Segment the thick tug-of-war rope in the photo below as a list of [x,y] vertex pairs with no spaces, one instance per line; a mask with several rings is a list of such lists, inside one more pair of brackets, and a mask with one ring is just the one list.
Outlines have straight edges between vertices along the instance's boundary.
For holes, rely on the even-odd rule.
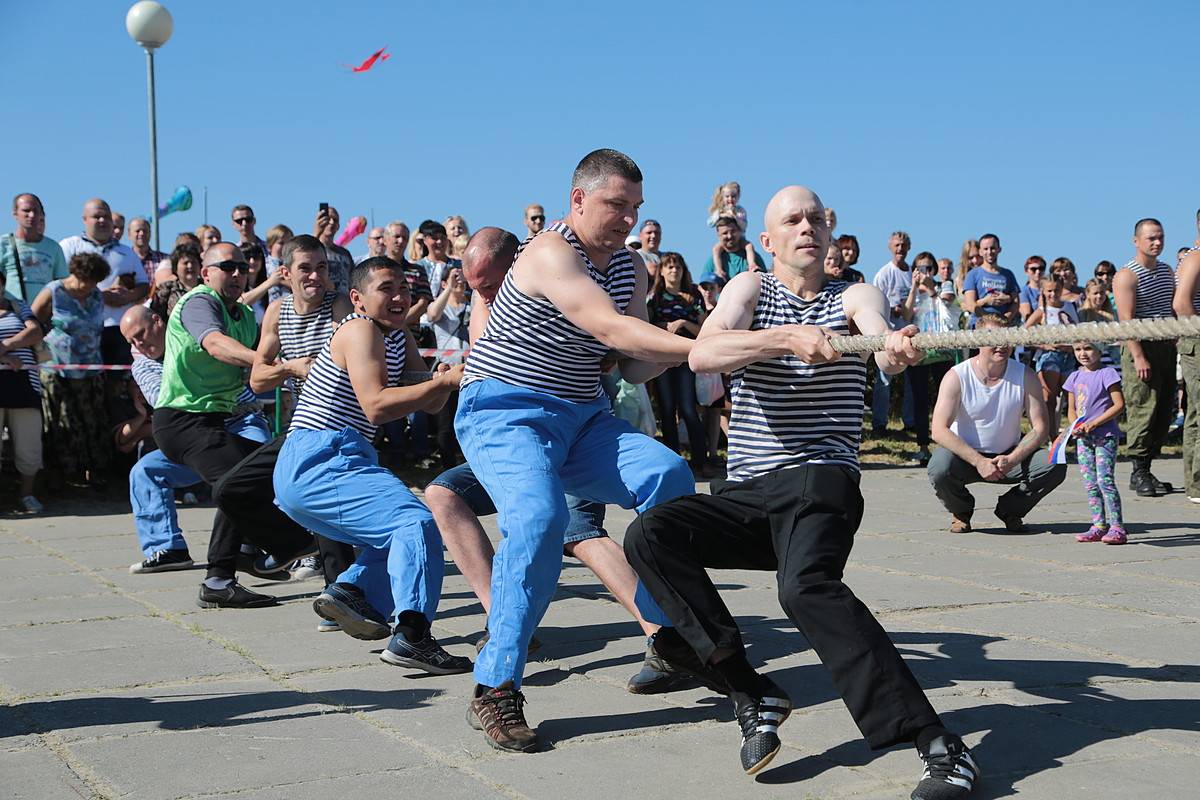
[[[1200,315],[1182,318],[1144,319],[1115,322],[1093,322],[1063,325],[1046,325],[1027,328],[988,328],[935,333],[919,333],[912,337],[913,345],[920,349],[944,349],[977,348],[985,346],[1014,346],[1069,344],[1076,342],[1105,343],[1133,340],[1168,340],[1200,335]],[[885,335],[850,335],[830,337],[830,345],[840,353],[869,353],[885,350]]]

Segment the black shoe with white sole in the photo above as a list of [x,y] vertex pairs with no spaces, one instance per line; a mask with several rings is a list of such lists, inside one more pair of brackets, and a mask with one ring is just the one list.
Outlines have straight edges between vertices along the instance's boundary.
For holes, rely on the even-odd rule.
[[934,738],[924,751],[917,751],[926,765],[921,779],[911,795],[911,800],[958,800],[967,796],[982,773],[970,751],[958,736],[947,734]]
[[316,614],[325,620],[336,624],[340,630],[357,639],[371,641],[384,639],[391,635],[391,630],[382,614],[372,607],[359,587],[346,583],[335,583],[328,586],[313,602],[313,608]]
[[409,642],[402,633],[396,633],[392,638],[387,648],[380,653],[380,660],[391,665],[412,668],[439,675],[460,674],[472,671],[472,662],[466,657],[454,656],[445,651],[431,634],[426,632],[423,638],[417,642]]
[[768,678],[762,676],[759,691],[752,695],[735,691],[729,694],[734,703],[735,715],[742,732],[742,743],[740,753],[741,763],[745,772],[752,775],[765,768],[779,751],[781,744],[778,734],[778,728],[789,716],[792,704],[786,693]]
[[146,574],[169,571],[187,569],[193,566],[193,561],[187,549],[164,549],[156,551],[141,562],[131,565],[128,571],[132,574]]

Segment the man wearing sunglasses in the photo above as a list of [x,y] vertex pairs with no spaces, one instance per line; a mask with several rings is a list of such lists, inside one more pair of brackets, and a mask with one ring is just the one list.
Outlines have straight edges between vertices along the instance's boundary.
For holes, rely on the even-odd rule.
[[239,246],[252,245],[259,247],[263,254],[264,264],[270,254],[265,242],[258,237],[255,230],[256,218],[251,207],[244,204],[239,204],[232,209],[231,220],[239,236]]
[[[202,283],[180,298],[168,322],[162,382],[153,419],[155,440],[166,457],[195,471],[210,486],[258,447],[258,443],[231,433],[225,427],[225,419],[234,408],[245,381],[245,371],[253,365],[258,328],[252,309],[238,302],[246,286],[249,268],[239,247],[222,241],[205,250],[201,267]],[[276,598],[249,591],[236,582],[239,550],[244,539],[272,554],[259,560],[288,562],[316,553],[315,539],[269,501],[223,507],[216,515],[209,545],[207,575],[199,590],[198,604],[202,607],[254,607],[274,604]],[[265,566],[245,565],[253,573],[269,573]]]
[[546,216],[543,206],[536,204],[532,204],[526,207],[524,220],[528,233],[528,237],[532,237],[542,231],[545,226]]

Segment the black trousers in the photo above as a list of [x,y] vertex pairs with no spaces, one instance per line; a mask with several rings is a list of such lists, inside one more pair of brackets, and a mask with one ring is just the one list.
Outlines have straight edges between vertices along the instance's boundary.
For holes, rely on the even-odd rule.
[[[222,511],[231,516],[240,515],[245,510],[266,504],[279,511],[274,503],[275,497],[273,475],[278,456],[285,441],[285,436],[278,436],[271,441],[259,446],[228,470],[214,487],[214,500]],[[353,547],[347,544],[316,536],[322,559],[324,576],[327,585],[333,582],[355,559]],[[301,527],[283,515],[290,522],[296,527]]]
[[[159,447],[168,458],[197,472],[206,483],[214,488],[227,471],[259,447],[259,443],[229,433],[224,426],[226,415],[218,413],[193,413],[160,407],[153,415],[154,436]],[[248,541],[275,555],[284,556],[302,550],[310,535],[273,504],[273,493],[264,501],[217,508],[208,551],[208,577],[231,578],[235,575],[238,551],[243,541]]]
[[832,465],[808,465],[777,471],[743,482],[713,482],[714,494],[685,496],[652,508],[638,517],[628,529],[624,543],[628,560],[659,605],[703,661],[708,662],[717,648],[743,651],[742,639],[736,623],[707,573],[706,568],[776,570],[780,605],[820,657],[867,743],[874,749],[912,741],[921,729],[940,720],[881,625],[841,579],[864,508],[856,470]]
[[[917,446],[922,449],[928,449],[930,442],[930,416],[940,382],[953,363],[947,361],[909,367],[906,371],[911,388],[912,400],[912,410]],[[933,388],[931,398],[931,385]]]

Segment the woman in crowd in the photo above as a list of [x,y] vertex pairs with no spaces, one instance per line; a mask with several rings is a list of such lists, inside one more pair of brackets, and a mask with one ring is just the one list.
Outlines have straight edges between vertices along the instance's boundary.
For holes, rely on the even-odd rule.
[[1042,278],[1046,275],[1046,260],[1039,255],[1032,255],[1026,259],[1024,266],[1024,272],[1027,278],[1027,284],[1021,287],[1019,305],[1022,320],[1026,320],[1040,304],[1040,299],[1042,294],[1041,285]]
[[164,276],[162,267],[156,274],[155,289],[149,307],[165,321],[176,302],[185,294],[200,283],[201,254],[199,250],[191,245],[185,244],[175,248],[170,255],[170,272]]
[[[456,267],[449,270],[438,295],[426,309],[426,318],[434,330],[437,350],[465,350],[469,347],[470,295],[461,267]],[[449,469],[462,462],[461,453],[454,433],[454,422],[459,394],[456,390],[451,393],[442,409],[436,415],[438,444],[443,470]],[[450,356],[440,355],[435,360],[452,366],[464,362],[461,355]]]
[[1060,278],[1063,283],[1062,300],[1073,304],[1077,308],[1083,301],[1083,288],[1079,286],[1075,266],[1069,258],[1059,257],[1053,261],[1050,268],[1051,274]]
[[443,224],[447,231],[449,246],[448,255],[461,259],[470,237],[469,228],[464,218],[460,215],[451,215],[446,218]]
[[200,241],[200,249],[201,253],[214,244],[222,241],[221,233],[216,226],[204,224],[198,227],[195,232]]
[[[69,481],[101,487],[112,455],[103,373],[96,371],[68,370],[46,370],[42,376],[46,438],[52,461]],[[104,302],[97,284],[109,275],[110,267],[101,256],[83,252],[70,259],[68,277],[50,282],[35,298],[32,309],[36,317],[52,328],[45,338],[52,364],[99,364]]]
[[966,277],[970,270],[982,264],[983,262],[979,252],[979,241],[974,239],[968,239],[963,244],[958,265],[958,270],[954,279],[956,294],[961,295]]
[[[921,332],[946,332],[958,329],[961,315],[949,269],[940,271],[933,254],[926,251],[918,254],[913,261],[912,286],[904,304],[903,315],[906,321],[916,324]],[[930,414],[936,395],[931,396],[930,386],[937,387],[955,360],[955,352],[951,350],[930,350],[919,365],[908,367],[907,374],[911,385],[913,410],[918,450],[914,460],[923,465],[930,460]],[[946,274],[942,281],[932,276],[934,272]]]
[[842,272],[842,279],[852,283],[865,283],[865,277],[862,272],[856,269],[854,265],[858,263],[860,255],[860,247],[856,235],[846,234],[838,237],[835,241],[841,252],[843,261]]
[[34,494],[35,479],[42,466],[42,389],[36,366],[33,348],[42,341],[42,330],[27,304],[6,295],[6,273],[0,269],[0,363],[11,369],[0,372],[0,428],[6,427],[13,449],[15,465],[20,478],[20,502],[22,511],[31,514],[41,513],[43,507]]
[[[663,442],[676,453],[680,452],[677,417],[682,419],[687,429],[693,471],[703,477],[711,476],[711,466],[708,461],[708,437],[699,415],[695,375],[686,362],[665,370],[655,381],[661,414],[660,421]],[[669,251],[663,253],[652,289],[647,299],[650,322],[676,335],[695,338],[706,316],[700,291],[693,283],[687,266],[681,254]]]
[[844,260],[841,251],[836,242],[830,244],[827,249],[824,261],[824,273],[832,280],[844,280],[843,274]]
[[284,273],[279,270],[268,272],[261,247],[256,242],[241,246],[240,249],[250,268],[246,289],[239,301],[252,308],[260,326],[270,300],[268,296],[270,290],[284,284]]
[[[1058,345],[1038,345],[1034,364],[1051,420],[1051,436],[1057,436],[1061,416],[1058,405],[1064,380],[1075,368],[1072,346],[1068,344]],[[1042,279],[1040,304],[1025,322],[1023,326],[1075,324],[1079,322],[1078,312],[1074,304],[1063,299],[1063,280],[1053,275]]]

